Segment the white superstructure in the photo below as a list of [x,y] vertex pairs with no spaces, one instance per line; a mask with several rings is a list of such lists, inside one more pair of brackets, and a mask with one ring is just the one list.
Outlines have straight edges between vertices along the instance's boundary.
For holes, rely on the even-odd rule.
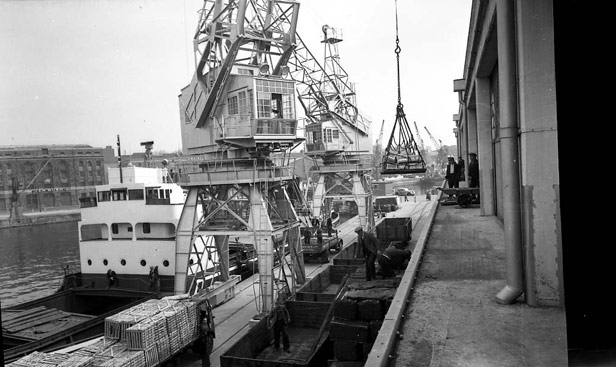
[[173,278],[175,271],[175,249],[176,229],[186,196],[181,186],[171,182],[165,168],[123,167],[121,171],[117,168],[108,168],[109,184],[96,186],[96,198],[82,198],[81,203],[81,221],[79,222],[80,260],[83,284],[99,288],[108,286],[107,272],[111,270],[116,273],[119,282],[118,286],[124,288],[147,289],[151,286],[149,282],[150,266],[157,267],[161,282],[161,291],[173,286]]

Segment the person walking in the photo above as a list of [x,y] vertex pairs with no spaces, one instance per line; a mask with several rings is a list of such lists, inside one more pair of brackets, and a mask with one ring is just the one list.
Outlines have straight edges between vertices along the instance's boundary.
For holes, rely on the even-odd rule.
[[364,232],[362,227],[358,226],[355,230],[358,236],[358,243],[363,252],[365,258],[366,280],[370,281],[376,278],[376,273],[375,262],[377,257],[380,253],[378,250],[378,241],[376,237],[370,233]]
[[328,237],[331,237],[332,233],[333,225],[331,216],[327,218],[326,224],[328,233]]
[[284,303],[285,301],[285,296],[280,295],[277,300],[276,304],[272,312],[273,325],[274,333],[274,348],[279,351],[280,343],[280,337],[282,337],[283,350],[288,353],[290,352],[290,341],[287,329],[289,325],[291,320],[290,315]]

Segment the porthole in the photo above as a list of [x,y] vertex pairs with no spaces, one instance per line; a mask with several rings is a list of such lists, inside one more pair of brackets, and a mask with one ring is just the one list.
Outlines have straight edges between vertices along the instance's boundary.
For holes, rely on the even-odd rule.
[[104,258],[103,263],[106,267],[108,265],[108,261],[109,260],[105,259]]
[[170,266],[168,265],[170,264],[168,260],[164,260],[163,262],[163,266],[166,267]]
[[147,263],[146,262],[143,258],[140,262],[141,266],[144,266],[145,267]]
[[92,265],[92,261],[93,260],[89,259],[88,258],[87,263],[90,267]]
[[194,260],[192,259],[190,259],[189,262],[190,265],[193,265],[194,264]]
[[126,260],[124,259],[123,258],[120,262],[122,266],[125,266],[126,264]]

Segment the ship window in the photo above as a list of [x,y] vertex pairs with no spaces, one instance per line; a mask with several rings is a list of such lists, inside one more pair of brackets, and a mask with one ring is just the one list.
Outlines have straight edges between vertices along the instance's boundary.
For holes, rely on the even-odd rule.
[[126,260],[124,259],[122,259],[120,263],[121,263],[122,266],[125,266],[126,264]]
[[90,267],[92,265],[92,261],[93,260],[89,259],[88,258],[87,263]]
[[143,223],[143,233],[149,233],[151,232],[150,223]]
[[112,226],[112,233],[114,234],[118,234],[119,232],[118,225],[117,223],[113,223]]
[[140,262],[140,265],[145,267],[147,263],[146,262],[143,258]]
[[105,266],[108,265],[108,261],[109,260],[105,259],[104,258],[103,263]]
[[98,193],[98,200],[99,202],[106,201],[110,201],[111,199],[111,195],[110,191],[101,191],[99,192]]
[[125,189],[121,189],[123,190],[112,190],[112,196],[114,201],[123,201],[127,199],[127,190]]
[[163,266],[166,267],[168,267],[170,264],[168,260],[164,260],[163,262]]
[[129,201],[130,200],[143,200],[144,198],[144,193],[142,189],[130,189],[132,190],[128,190]]

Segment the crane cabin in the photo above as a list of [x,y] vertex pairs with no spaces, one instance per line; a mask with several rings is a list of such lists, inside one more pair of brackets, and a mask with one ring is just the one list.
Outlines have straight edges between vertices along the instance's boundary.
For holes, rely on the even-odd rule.
[[[195,116],[199,100],[205,98],[202,93],[193,93],[200,88],[194,86],[198,82],[195,77],[189,86],[183,88],[180,96],[181,120],[181,131],[184,154],[216,155],[222,153],[222,159],[230,159],[266,156],[270,153],[291,148],[304,140],[297,137],[297,120],[295,102],[294,82],[279,75],[270,74],[268,65],[236,65],[232,66],[224,87],[219,91],[213,90],[212,93],[219,93],[220,97],[210,116],[206,116],[204,122],[200,124]],[[209,79],[206,73],[205,80]]]
[[357,126],[348,124],[331,117],[325,116],[306,125],[305,129],[306,137],[306,154],[312,156],[326,157],[342,153],[369,153],[371,149],[370,139],[370,135],[359,129]]

